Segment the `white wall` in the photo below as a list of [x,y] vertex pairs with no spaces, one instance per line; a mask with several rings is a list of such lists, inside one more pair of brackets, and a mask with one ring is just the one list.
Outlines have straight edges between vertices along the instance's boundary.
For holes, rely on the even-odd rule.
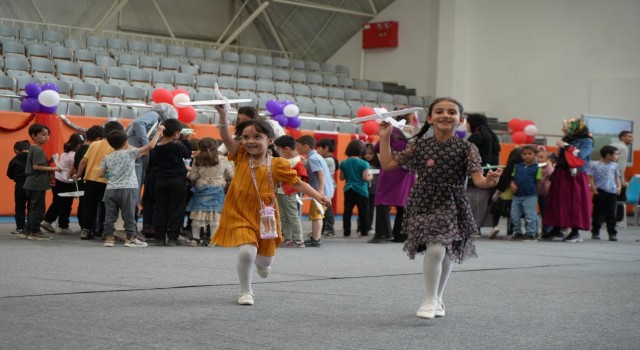
[[329,59],[329,63],[344,64],[350,67],[351,74],[355,79],[360,77],[362,55],[364,51],[364,79],[395,82],[410,88],[416,88],[418,95],[428,95],[435,91],[436,75],[438,7],[439,0],[398,0],[389,6],[370,22],[399,21],[399,47],[394,49],[378,49],[362,50],[362,36],[360,31]]
[[[450,95],[460,99],[469,111],[482,111],[503,121],[515,118],[535,120],[541,133],[560,134],[560,119],[587,113],[637,120],[635,134],[640,135],[640,23],[640,0],[433,0],[398,0],[372,21],[396,20],[400,22],[400,44],[397,49],[365,53],[364,79],[395,81],[417,89],[419,95],[441,96]],[[331,63],[347,63],[353,72],[359,73],[361,38],[359,33],[331,58]],[[636,150],[640,142],[640,136],[635,143]]]

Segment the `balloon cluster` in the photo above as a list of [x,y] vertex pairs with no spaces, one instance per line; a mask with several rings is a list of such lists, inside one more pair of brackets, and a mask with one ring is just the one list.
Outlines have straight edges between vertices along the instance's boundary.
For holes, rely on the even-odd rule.
[[191,106],[181,106],[181,103],[186,103],[191,102],[189,92],[183,89],[176,89],[172,91],[162,88],[158,88],[153,91],[151,96],[153,101],[156,103],[166,103],[171,105],[176,108],[179,120],[184,123],[191,123],[197,118],[197,111]]
[[25,92],[27,96],[23,98],[20,107],[23,112],[32,113],[38,112],[48,114],[52,114],[56,113],[58,105],[60,101],[59,88],[55,83],[45,83],[41,85],[35,82],[30,82],[25,85]]
[[[369,136],[374,135],[378,133],[379,125],[376,120],[370,120],[363,123],[361,128],[364,133]],[[376,114],[376,113],[372,107],[363,106],[358,109],[356,114],[358,118],[360,118]]]
[[522,120],[515,118],[508,121],[508,126],[512,133],[511,136],[512,142],[516,144],[529,144],[534,143],[535,135],[538,131],[538,129],[534,122],[530,120]]
[[280,126],[285,127],[296,129],[301,125],[301,121],[298,117],[299,113],[299,107],[290,101],[286,101],[268,100],[265,106],[267,111],[271,114],[272,119],[278,122]]

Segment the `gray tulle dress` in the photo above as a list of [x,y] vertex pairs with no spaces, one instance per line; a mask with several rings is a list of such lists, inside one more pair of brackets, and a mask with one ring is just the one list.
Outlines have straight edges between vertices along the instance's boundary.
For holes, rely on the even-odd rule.
[[452,261],[460,263],[468,257],[476,257],[474,239],[477,229],[466,192],[466,180],[471,173],[481,171],[481,157],[475,145],[454,136],[446,141],[440,141],[433,137],[428,137],[411,142],[404,151],[392,153],[398,164],[414,172],[417,176],[417,180],[410,193],[402,228],[407,237],[403,249],[412,260],[416,254],[424,252],[429,243],[440,243],[446,247],[447,255]]

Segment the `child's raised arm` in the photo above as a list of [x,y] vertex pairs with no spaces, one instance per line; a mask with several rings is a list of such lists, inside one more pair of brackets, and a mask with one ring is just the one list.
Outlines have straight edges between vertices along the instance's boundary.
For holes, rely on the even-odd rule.
[[220,118],[219,117],[219,122],[217,125],[220,135],[229,154],[234,155],[237,153],[238,147],[236,142],[229,130],[227,116],[226,111],[223,105],[215,105],[215,108],[219,114]]
[[158,141],[160,136],[165,128],[164,125],[158,125],[157,130],[154,136],[147,145],[143,146],[138,149],[139,155],[141,154],[149,151],[155,147]]
[[396,161],[393,158],[391,151],[390,137],[392,130],[393,126],[389,123],[383,121],[379,126],[379,130],[380,142],[379,146],[380,150],[379,155],[380,155],[379,159],[381,166],[382,170],[391,170],[397,167],[398,165]]

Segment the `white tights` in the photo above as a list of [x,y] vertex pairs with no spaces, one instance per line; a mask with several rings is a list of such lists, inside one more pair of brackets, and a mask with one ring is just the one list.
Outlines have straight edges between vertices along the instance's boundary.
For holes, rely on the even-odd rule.
[[442,302],[443,291],[452,269],[452,262],[446,254],[446,249],[441,243],[428,243],[426,253],[423,262],[423,271],[425,290],[425,297],[424,304],[429,304],[434,305],[438,302]]
[[[199,240],[200,236],[201,228],[203,228],[206,230],[207,225],[209,226],[211,234],[212,235],[215,233],[219,225],[220,218],[221,214],[219,213],[214,212],[213,215],[214,213],[212,220],[202,226],[197,226],[195,220],[192,224],[192,238],[195,239]],[[203,221],[198,221],[201,222]]]
[[252,244],[239,245],[238,256],[237,271],[240,283],[240,294],[249,293],[253,294],[251,284],[253,268],[253,263],[263,268],[269,267],[273,263],[274,257],[270,257],[257,255],[257,247]]

